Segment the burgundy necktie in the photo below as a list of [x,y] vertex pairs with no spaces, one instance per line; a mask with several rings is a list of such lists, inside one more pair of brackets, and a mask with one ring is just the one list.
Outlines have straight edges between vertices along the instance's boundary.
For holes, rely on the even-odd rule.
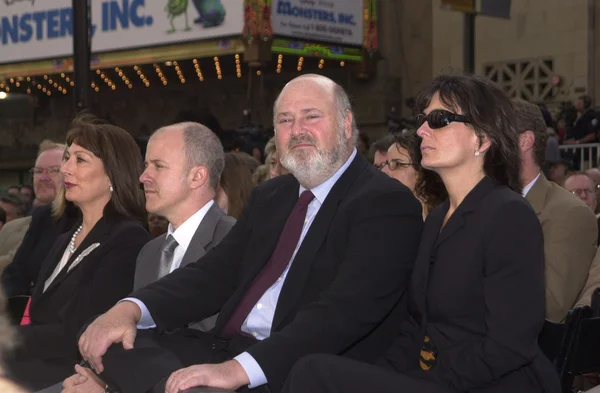
[[223,328],[221,333],[225,337],[232,337],[240,333],[242,325],[251,310],[268,289],[270,288],[283,273],[289,263],[299,241],[306,216],[308,206],[315,196],[309,190],[303,192],[287,220],[276,247],[270,259],[254,280],[250,286],[242,299]]

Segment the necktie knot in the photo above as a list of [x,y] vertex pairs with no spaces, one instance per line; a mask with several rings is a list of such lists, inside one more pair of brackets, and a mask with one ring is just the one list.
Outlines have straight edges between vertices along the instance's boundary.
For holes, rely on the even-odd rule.
[[302,206],[308,206],[308,205],[315,197],[313,193],[309,190],[304,190],[306,191],[303,191],[299,198],[297,205]]
[[166,239],[163,245],[163,252],[168,253],[173,253],[176,248],[178,245],[178,243],[172,235],[169,235]]

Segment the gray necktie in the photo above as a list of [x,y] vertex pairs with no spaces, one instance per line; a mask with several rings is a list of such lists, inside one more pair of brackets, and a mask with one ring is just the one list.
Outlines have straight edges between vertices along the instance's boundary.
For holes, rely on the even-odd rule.
[[165,240],[163,245],[160,259],[158,280],[171,272],[170,271],[173,261],[174,255],[174,251],[178,245],[177,241],[175,239],[171,234]]

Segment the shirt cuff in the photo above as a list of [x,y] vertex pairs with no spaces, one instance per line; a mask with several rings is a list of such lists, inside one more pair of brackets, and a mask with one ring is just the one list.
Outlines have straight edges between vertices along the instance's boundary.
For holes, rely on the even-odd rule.
[[151,329],[157,327],[148,309],[144,303],[138,299],[129,297],[118,302],[117,304],[123,302],[127,301],[135,303],[139,307],[141,311],[141,317],[137,325],[137,329],[143,330],[147,329]]
[[242,367],[246,373],[251,383],[248,386],[250,389],[258,387],[262,385],[267,384],[267,379],[262,369],[256,360],[247,352],[244,352],[233,358],[235,359]]

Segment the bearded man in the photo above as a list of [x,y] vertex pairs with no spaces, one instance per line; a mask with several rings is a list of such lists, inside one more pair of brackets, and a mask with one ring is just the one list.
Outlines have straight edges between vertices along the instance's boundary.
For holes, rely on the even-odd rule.
[[[391,343],[395,330],[405,311],[403,298],[420,239],[422,220],[420,204],[408,189],[374,168],[353,148],[358,132],[347,94],[333,80],[317,75],[304,75],[288,82],[274,104],[275,138],[282,165],[292,174],[277,177],[256,187],[240,219],[221,243],[197,262],[178,269],[159,281],[135,292],[91,323],[79,340],[81,355],[110,390],[130,393],[163,392],[173,393],[197,386],[278,393],[295,361],[311,353],[337,354],[374,362]],[[189,322],[203,319],[220,312],[214,329],[208,333],[186,329]],[[78,368],[80,374],[64,382],[67,390],[96,378]],[[101,392],[105,387],[98,384],[93,388]],[[94,392],[90,386],[81,391]]]

